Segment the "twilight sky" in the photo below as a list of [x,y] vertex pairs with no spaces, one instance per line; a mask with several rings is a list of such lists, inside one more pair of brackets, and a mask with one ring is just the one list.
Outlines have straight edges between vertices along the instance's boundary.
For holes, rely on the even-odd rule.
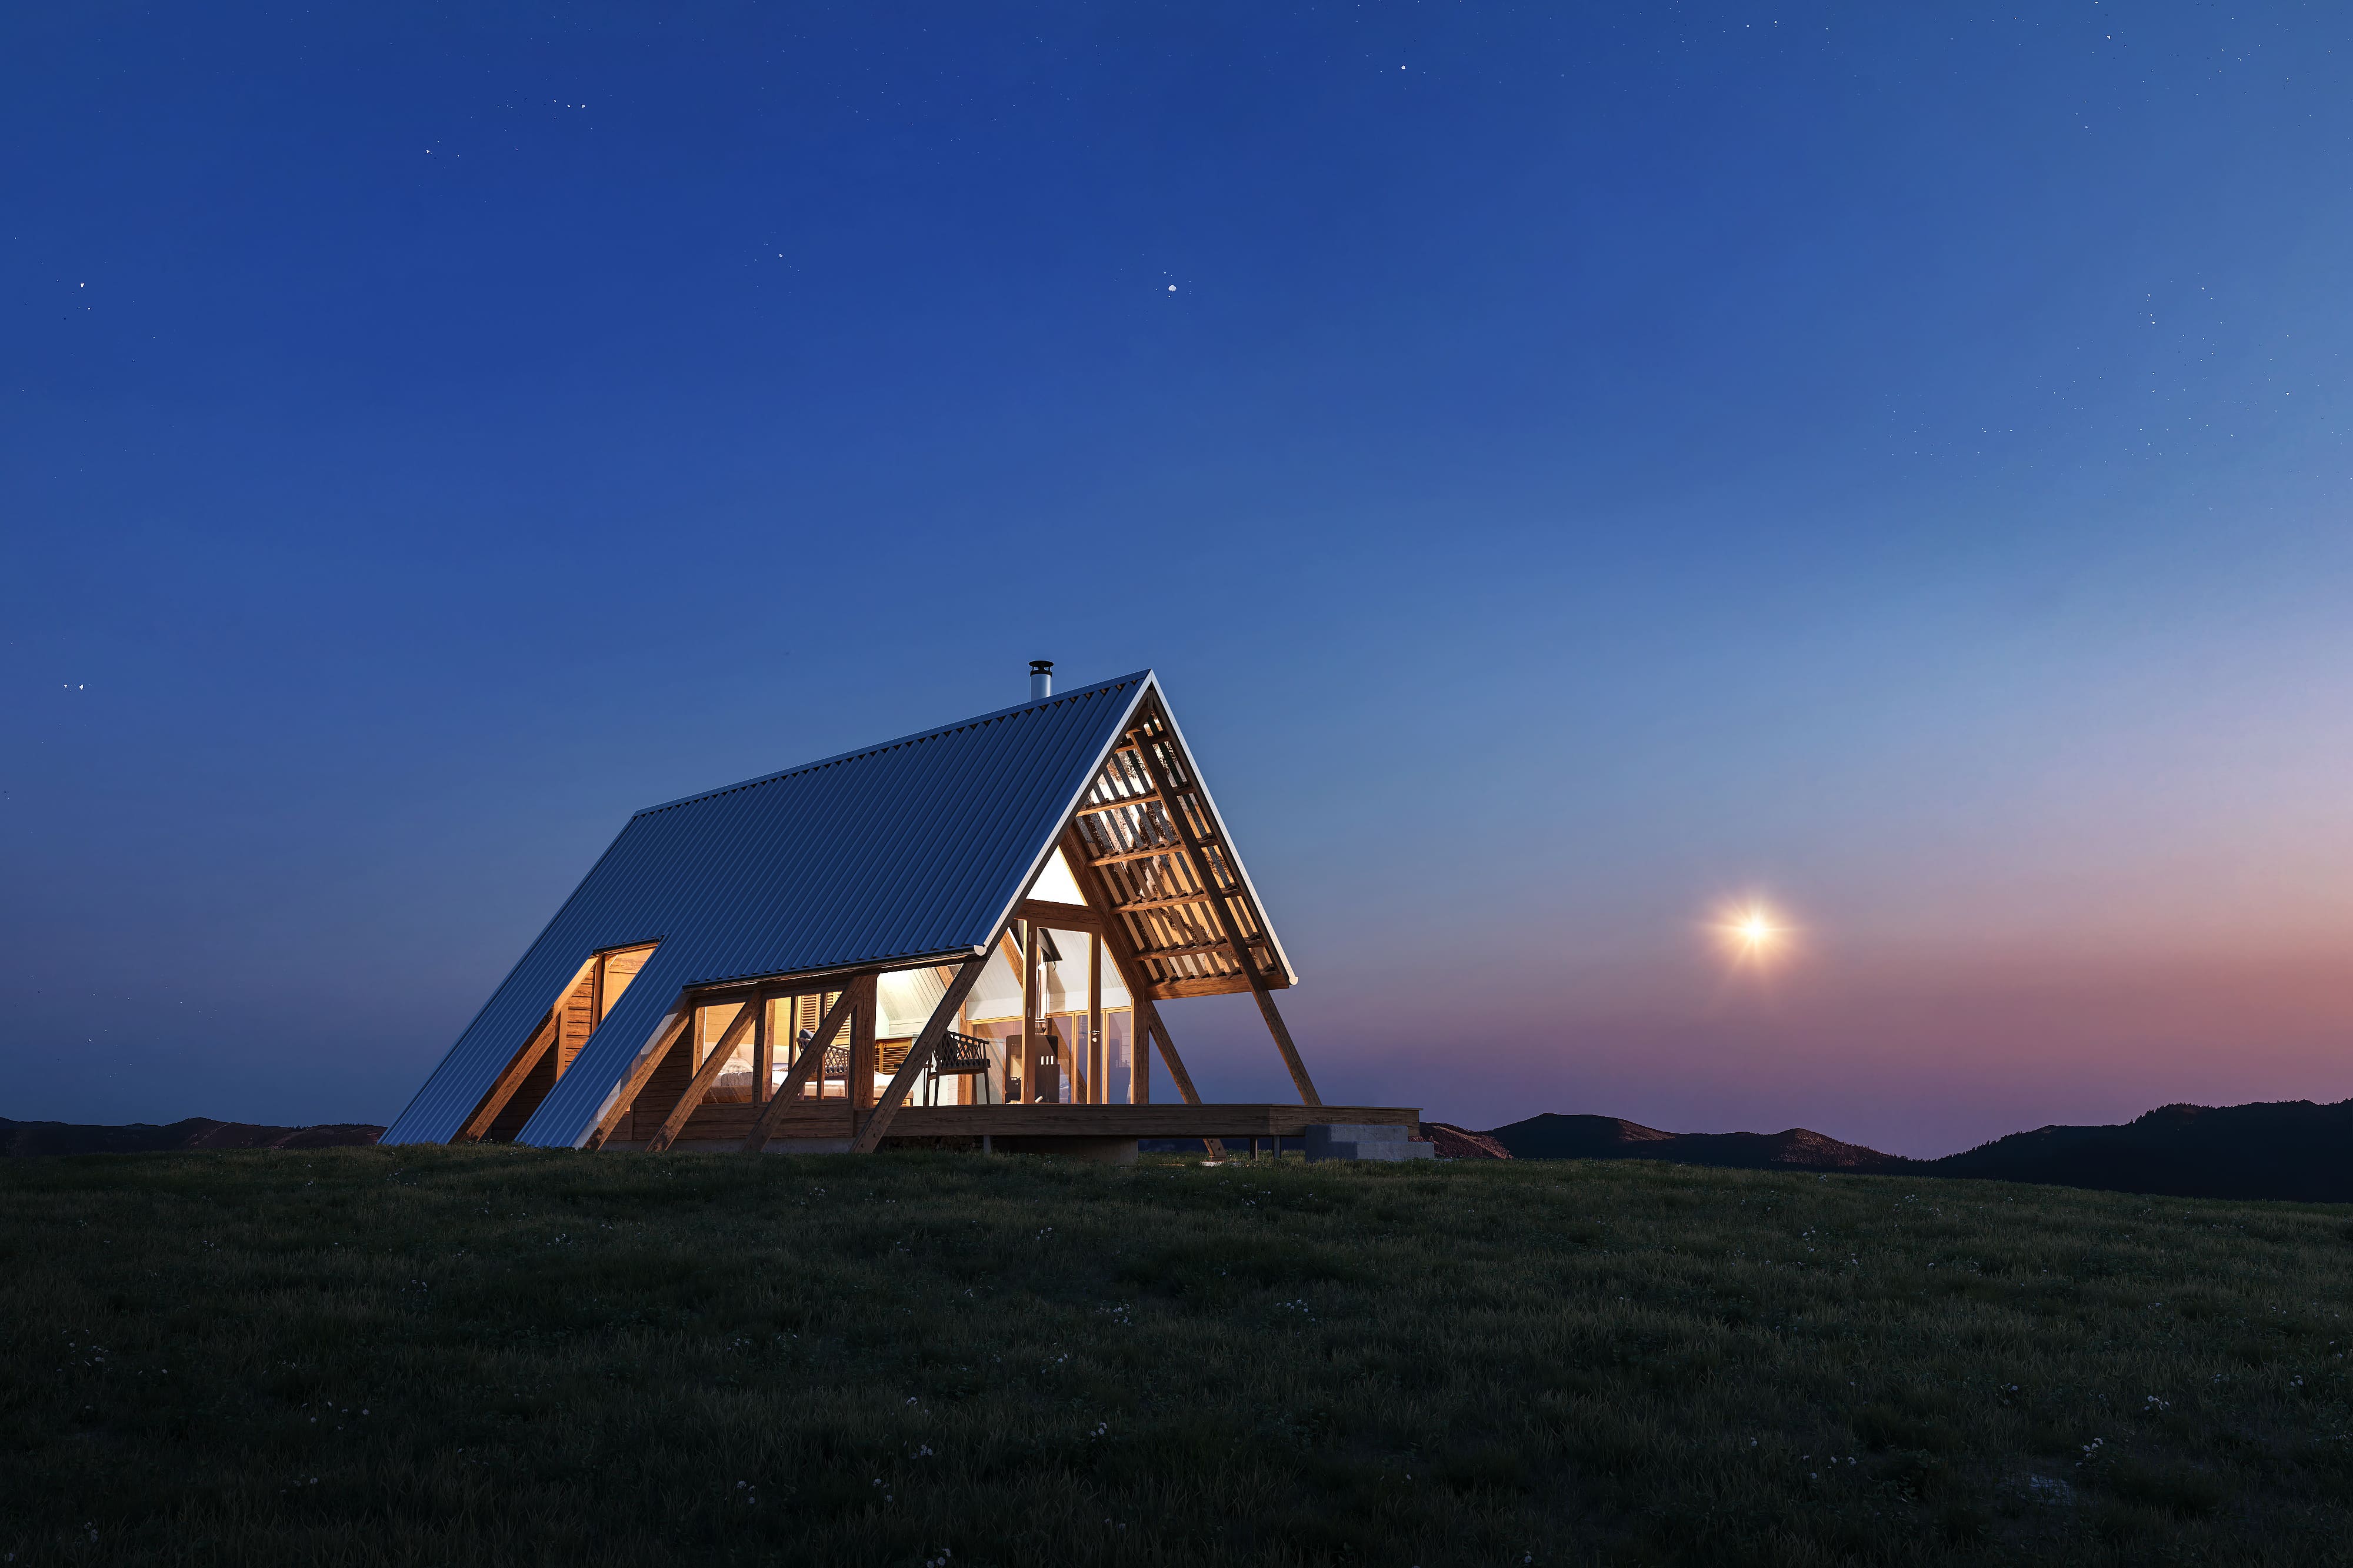
[[[77,1120],[389,1121],[634,808],[1019,700],[1028,658],[1054,658],[1066,682],[1157,668],[1304,979],[1284,1004],[1328,1100],[1402,1104],[1481,1128],[1544,1110],[1615,1114],[1680,1131],[1814,1129],[1927,1155],[2043,1122],[2122,1120],[2162,1102],[2353,1096],[2353,11],[2315,5],[1948,5],[1287,6],[1250,5],[13,7],[0,20],[0,1116]],[[1286,1079],[1246,997],[1174,1004],[1168,1020],[1210,1099],[1281,1097]],[[1769,973],[1733,969],[1702,923],[1755,894],[1803,928]]]

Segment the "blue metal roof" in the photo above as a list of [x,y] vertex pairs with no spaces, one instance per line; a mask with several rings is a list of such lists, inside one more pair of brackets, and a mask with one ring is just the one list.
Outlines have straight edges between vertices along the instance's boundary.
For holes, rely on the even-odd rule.
[[659,946],[523,1127],[518,1142],[575,1148],[593,1131],[628,1071],[688,986],[975,952],[993,937],[1054,846],[1057,834],[1154,681],[1146,670],[638,812],[626,826],[383,1139],[384,1143],[441,1142],[454,1137],[553,1002],[594,952],[656,941]]

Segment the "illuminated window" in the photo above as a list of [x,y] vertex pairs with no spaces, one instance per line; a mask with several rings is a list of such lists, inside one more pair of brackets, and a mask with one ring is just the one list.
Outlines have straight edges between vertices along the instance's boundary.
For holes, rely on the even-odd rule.
[[609,1015],[622,994],[634,980],[654,951],[654,943],[638,947],[616,950],[602,955],[598,995],[599,999],[598,1022]]

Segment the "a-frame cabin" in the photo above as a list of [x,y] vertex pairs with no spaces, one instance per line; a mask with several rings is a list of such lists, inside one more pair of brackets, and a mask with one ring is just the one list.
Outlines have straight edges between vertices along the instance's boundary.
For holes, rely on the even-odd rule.
[[[509,1141],[556,1148],[876,1151],[889,1140],[974,1141],[985,1146],[1119,1155],[1141,1138],[1251,1139],[1299,1136],[1311,1126],[1411,1125],[1414,1109],[1324,1106],[1274,998],[1297,979],[1151,671],[1055,695],[1041,661],[1026,704],[638,812],[393,1124],[385,1144]],[[1201,1104],[1160,1011],[1180,997],[1253,993],[1299,1095],[1299,1105]],[[1155,1050],[1182,1103],[1153,1103],[1151,1058]]]

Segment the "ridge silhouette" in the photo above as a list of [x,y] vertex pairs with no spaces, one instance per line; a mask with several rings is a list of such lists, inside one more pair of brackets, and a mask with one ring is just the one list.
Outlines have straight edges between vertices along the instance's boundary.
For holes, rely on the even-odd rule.
[[1546,1113],[1499,1127],[1483,1135],[1518,1159],[1651,1159],[1716,1167],[2001,1180],[2188,1197],[2353,1202],[2353,1100],[2328,1104],[2300,1100],[2213,1108],[2181,1103],[2158,1108],[2123,1125],[2052,1125],[2014,1133],[1941,1159],[1917,1160],[1885,1153],[1800,1128],[1772,1133],[1680,1134],[1611,1117]]

